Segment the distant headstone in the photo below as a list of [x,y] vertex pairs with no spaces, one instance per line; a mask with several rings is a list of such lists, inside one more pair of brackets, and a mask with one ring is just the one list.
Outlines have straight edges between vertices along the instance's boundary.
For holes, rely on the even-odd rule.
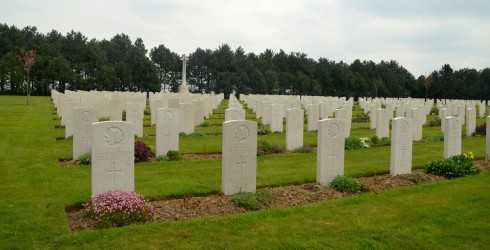
[[230,108],[225,110],[225,121],[238,120],[245,120],[245,110],[240,108]]
[[319,112],[319,105],[317,104],[311,104],[306,107],[308,107],[307,126],[308,131],[313,131],[318,130]]
[[449,158],[452,156],[461,154],[462,124],[461,119],[463,118],[451,116],[445,118],[445,122],[444,145],[444,158]]
[[439,113],[441,121],[441,132],[443,132],[444,134],[445,128],[445,120],[444,118],[451,115],[448,115],[448,112],[449,110],[445,108],[441,108],[439,111]]
[[392,119],[392,134],[391,147],[390,170],[391,175],[403,174],[407,174],[411,173],[412,161],[412,126],[413,126],[411,118],[400,117]]
[[334,119],[326,119],[319,121],[317,163],[316,181],[321,185],[328,186],[336,176],[342,176],[344,173],[344,154],[345,136],[344,126],[341,121]]
[[161,108],[157,110],[156,140],[156,156],[166,155],[168,151],[179,151],[179,110],[174,108]]
[[95,108],[82,107],[84,108],[74,108],[73,135],[73,159],[75,160],[79,158],[79,156],[85,153],[91,153],[92,135],[92,123],[98,122],[98,110]]
[[194,132],[194,113],[193,104],[181,103],[179,105],[180,128],[180,132],[187,133],[185,134],[190,134]]
[[286,150],[294,150],[303,147],[304,112],[302,109],[288,109],[286,113]]
[[376,119],[377,119],[376,126],[376,136],[379,138],[389,137],[389,123],[388,113],[386,109],[379,109],[375,111],[377,112]]
[[130,102],[126,104],[126,121],[134,124],[134,131],[136,136],[139,137],[143,137],[143,129],[144,109],[143,104],[138,102]]
[[92,196],[107,191],[113,190],[134,191],[134,131],[133,124],[127,122],[115,121],[97,122],[92,125],[92,131],[93,135],[92,140]]
[[473,108],[468,108],[466,112],[466,136],[472,136],[472,135],[476,130],[476,110]]
[[283,132],[283,109],[282,104],[272,104],[271,107],[271,113],[270,128],[271,132]]
[[414,141],[418,141],[422,140],[423,135],[422,124],[421,114],[421,110],[419,109],[413,108],[415,109],[411,109],[408,113],[408,117],[412,119],[412,128],[413,126],[412,138]]
[[348,114],[348,112],[345,107],[341,107],[343,108],[337,109],[335,111],[335,118],[340,121],[341,121],[344,126],[345,135],[345,139],[346,138],[350,136],[351,123],[351,119]]
[[267,101],[263,101],[262,104],[262,124],[267,125],[271,124],[270,123],[271,113],[271,102]]
[[152,126],[156,124],[157,111],[159,108],[163,108],[163,101],[161,100],[152,100],[150,103],[151,120],[151,124]]
[[112,121],[122,121],[123,103],[121,99],[113,99],[109,100],[109,116],[111,120]]
[[79,107],[80,106],[80,102],[76,101],[69,101],[64,104],[64,107],[65,109],[63,113],[63,117],[65,120],[65,138],[67,138],[71,136],[73,136],[73,126],[74,118],[73,120],[74,109]]
[[256,192],[256,176],[257,154],[257,123],[252,121],[228,121],[223,123],[222,152],[222,192],[226,195],[231,195],[242,192]]

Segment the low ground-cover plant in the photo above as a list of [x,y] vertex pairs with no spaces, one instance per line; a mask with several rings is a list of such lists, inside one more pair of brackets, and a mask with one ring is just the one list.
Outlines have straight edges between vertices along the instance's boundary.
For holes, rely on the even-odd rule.
[[370,118],[368,114],[363,112],[359,112],[361,113],[357,113],[353,118],[352,116],[352,122],[357,123],[365,123],[370,121]]
[[331,183],[332,188],[340,192],[347,193],[354,193],[359,192],[364,190],[364,187],[360,184],[354,178],[346,176],[338,176],[334,178],[334,179]]
[[184,132],[180,132],[179,135],[179,137],[204,137],[205,135],[204,133],[200,132],[195,132],[188,134],[187,134]]
[[345,140],[345,144],[344,146],[345,150],[353,150],[365,148],[365,144],[360,138],[352,137],[347,137]]
[[284,153],[285,151],[284,147],[272,144],[269,142],[265,140],[259,140],[257,144],[257,155],[259,156],[269,154],[275,154]]
[[134,159],[135,163],[142,162],[146,162],[148,161],[155,156],[150,147],[143,142],[141,141],[135,141],[134,148]]
[[473,161],[473,152],[468,152],[468,153],[460,155],[453,156],[449,158],[440,160],[430,161],[425,164],[425,171],[428,173],[446,177],[447,178],[454,178],[461,177],[478,173],[479,171]]
[[427,123],[423,126],[426,127],[440,127],[441,125],[441,118],[437,117],[434,117],[434,118],[426,122]]
[[85,153],[81,155],[74,161],[78,164],[81,165],[90,165],[91,163],[91,154],[89,153]]
[[269,128],[265,127],[259,127],[257,134],[260,135],[266,135],[271,134],[271,130]]
[[128,225],[134,223],[140,223],[149,221],[153,214],[154,208],[149,202],[140,195],[134,192],[124,191],[117,190],[119,191],[109,191],[93,196],[91,200],[83,205],[86,219],[87,218],[93,219],[100,228],[117,227]]
[[178,161],[182,159],[182,158],[179,151],[175,151],[171,150],[169,151],[168,151],[166,155],[161,155],[157,157],[157,161]]
[[99,122],[110,121],[111,121],[111,117],[109,116],[104,116],[99,118]]
[[314,152],[314,148],[311,146],[305,146],[301,147],[297,149],[296,149],[292,152],[299,153],[310,153]]
[[255,193],[240,193],[236,194],[232,197],[232,201],[235,205],[236,206],[244,208],[248,210],[253,210],[253,211],[261,209],[265,207],[269,203],[275,199],[275,195],[267,191],[261,190],[260,190]]

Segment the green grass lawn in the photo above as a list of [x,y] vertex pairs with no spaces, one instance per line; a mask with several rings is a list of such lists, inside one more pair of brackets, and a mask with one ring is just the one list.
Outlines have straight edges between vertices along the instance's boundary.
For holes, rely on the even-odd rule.
[[[97,248],[142,249],[195,249],[208,248],[255,249],[302,248],[325,249],[486,249],[490,244],[490,172],[474,176],[388,191],[364,194],[342,199],[285,209],[274,209],[220,217],[204,218],[176,222],[170,221],[102,230],[71,233],[68,229],[65,207],[90,200],[90,167],[61,167],[58,160],[71,158],[71,140],[55,140],[64,136],[64,129],[54,127],[59,124],[49,97],[32,97],[30,106],[25,106],[25,97],[0,96],[0,160],[1,164],[0,185],[0,249],[93,249]],[[135,164],[135,190],[150,199],[177,197],[187,194],[204,195],[219,192],[221,183],[221,160],[200,161],[160,162]],[[316,153],[258,156],[257,171],[257,186],[262,187],[315,181]],[[390,147],[345,151],[345,174],[349,176],[363,176],[389,172]],[[221,127],[196,127],[196,132],[211,133],[213,128],[219,128],[217,135],[181,138],[181,153],[221,153]],[[443,158],[443,142],[415,143],[413,149],[413,166],[420,169],[426,161]],[[473,151],[476,157],[484,157],[485,137],[463,139],[462,152]],[[375,132],[363,123],[353,125],[352,137],[374,136]],[[279,145],[284,145],[284,134],[271,134],[258,137]],[[306,132],[304,145],[316,145],[316,132]],[[424,128],[424,138],[440,135],[440,128]],[[148,136],[142,139],[155,149],[155,137]],[[209,120],[217,124],[223,114],[217,113]],[[154,135],[154,128],[145,127],[145,135]]]

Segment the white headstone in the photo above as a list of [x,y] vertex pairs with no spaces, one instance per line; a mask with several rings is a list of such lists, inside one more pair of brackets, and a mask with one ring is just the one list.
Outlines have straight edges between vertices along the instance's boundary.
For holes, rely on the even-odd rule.
[[418,141],[422,140],[423,136],[422,122],[421,115],[420,116],[421,110],[419,109],[414,109],[416,108],[409,110],[408,115],[408,117],[412,119],[412,123],[413,127],[412,138],[414,141]]
[[286,115],[286,150],[294,150],[303,147],[304,113],[303,109],[288,109]]
[[337,109],[335,111],[335,118],[338,120],[342,121],[342,123],[344,126],[345,136],[346,138],[350,136],[351,123],[351,119],[348,114],[348,112],[345,107],[341,107],[343,108]]
[[325,119],[320,121],[319,120],[318,140],[317,167],[316,180],[321,185],[328,186],[336,176],[342,176],[344,173],[344,154],[345,136],[344,126],[341,121],[334,119]]
[[308,131],[313,131],[318,130],[319,112],[319,105],[317,104],[311,104],[306,107],[308,107],[307,126]]
[[240,108],[231,108],[225,110],[225,121],[238,120],[245,120],[245,110]]
[[92,123],[98,122],[98,112],[96,108],[83,107],[83,108],[74,108],[73,135],[73,159],[75,160],[79,158],[79,156],[85,153],[91,153],[92,135]]
[[143,104],[138,102],[130,102],[126,104],[126,121],[134,124],[134,131],[136,136],[139,137],[143,137],[143,129],[144,109]]
[[181,103],[179,105],[180,128],[180,132],[183,132],[187,134],[190,134],[194,132],[194,113],[193,104]]
[[272,104],[271,107],[271,111],[270,128],[271,132],[283,132],[283,108],[281,104]]
[[113,121],[122,121],[123,104],[122,100],[118,99],[112,99],[110,100],[109,101],[109,116],[112,122]]
[[65,120],[65,138],[67,138],[71,136],[73,136],[73,126],[74,118],[73,120],[74,109],[79,107],[80,106],[80,102],[76,101],[69,101],[64,104],[64,110],[63,117]]
[[452,156],[459,155],[461,154],[462,126],[462,121],[461,123],[462,118],[458,117],[451,116],[445,118],[446,122],[445,122],[444,145],[444,158],[449,158]]
[[161,108],[157,110],[156,140],[156,156],[166,155],[168,151],[179,151],[179,110],[174,108]]
[[411,173],[412,161],[412,134],[413,128],[412,119],[403,117],[399,117],[392,120],[392,134],[391,147],[390,170],[391,175],[403,174],[407,174]]
[[375,111],[377,112],[376,119],[377,119],[376,124],[376,136],[379,138],[389,137],[389,118],[386,116],[388,115],[386,109],[379,109]]
[[444,118],[448,116],[449,116],[448,113],[449,110],[445,108],[441,108],[439,111],[439,115],[441,120],[441,132],[443,132],[444,134],[445,128],[445,120]]
[[271,113],[271,102],[267,101],[263,101],[262,104],[262,124],[267,125],[271,124],[270,123]]
[[472,136],[472,135],[476,130],[476,110],[473,108],[468,108],[466,114],[466,136]]
[[151,121],[151,125],[152,127],[155,123],[156,124],[157,111],[159,108],[163,108],[163,101],[161,100],[152,100],[150,103]]
[[257,123],[252,121],[228,121],[223,123],[222,152],[222,192],[226,195],[230,195],[242,192],[256,192],[256,176],[257,154]]
[[115,121],[101,122],[93,123],[92,128],[93,137],[92,138],[92,196],[107,191],[113,190],[134,191],[134,131],[133,124],[127,122]]

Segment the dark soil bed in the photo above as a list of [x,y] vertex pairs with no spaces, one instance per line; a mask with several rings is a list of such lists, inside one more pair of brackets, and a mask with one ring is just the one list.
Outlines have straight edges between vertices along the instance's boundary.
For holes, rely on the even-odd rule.
[[[150,202],[155,206],[155,212],[152,221],[165,221],[182,220],[210,216],[221,216],[245,212],[245,209],[235,206],[231,200],[232,196],[227,196],[219,194],[202,197],[193,197],[190,195],[179,199],[159,200]],[[262,190],[267,190],[275,195],[275,199],[268,204],[268,208],[283,207],[290,207],[318,202],[327,200],[336,199],[346,196],[353,195],[339,192],[332,188],[320,186],[316,183],[307,183],[305,184],[262,188]],[[400,187],[438,181],[445,178],[437,176],[425,174],[423,170],[414,170],[412,174],[392,176],[388,174],[368,177],[362,177],[357,179],[365,188],[369,192],[377,192],[383,190],[395,189]],[[69,226],[71,231],[75,231],[97,229],[94,223],[90,220],[83,217],[83,212],[79,209],[71,209],[67,213]]]

